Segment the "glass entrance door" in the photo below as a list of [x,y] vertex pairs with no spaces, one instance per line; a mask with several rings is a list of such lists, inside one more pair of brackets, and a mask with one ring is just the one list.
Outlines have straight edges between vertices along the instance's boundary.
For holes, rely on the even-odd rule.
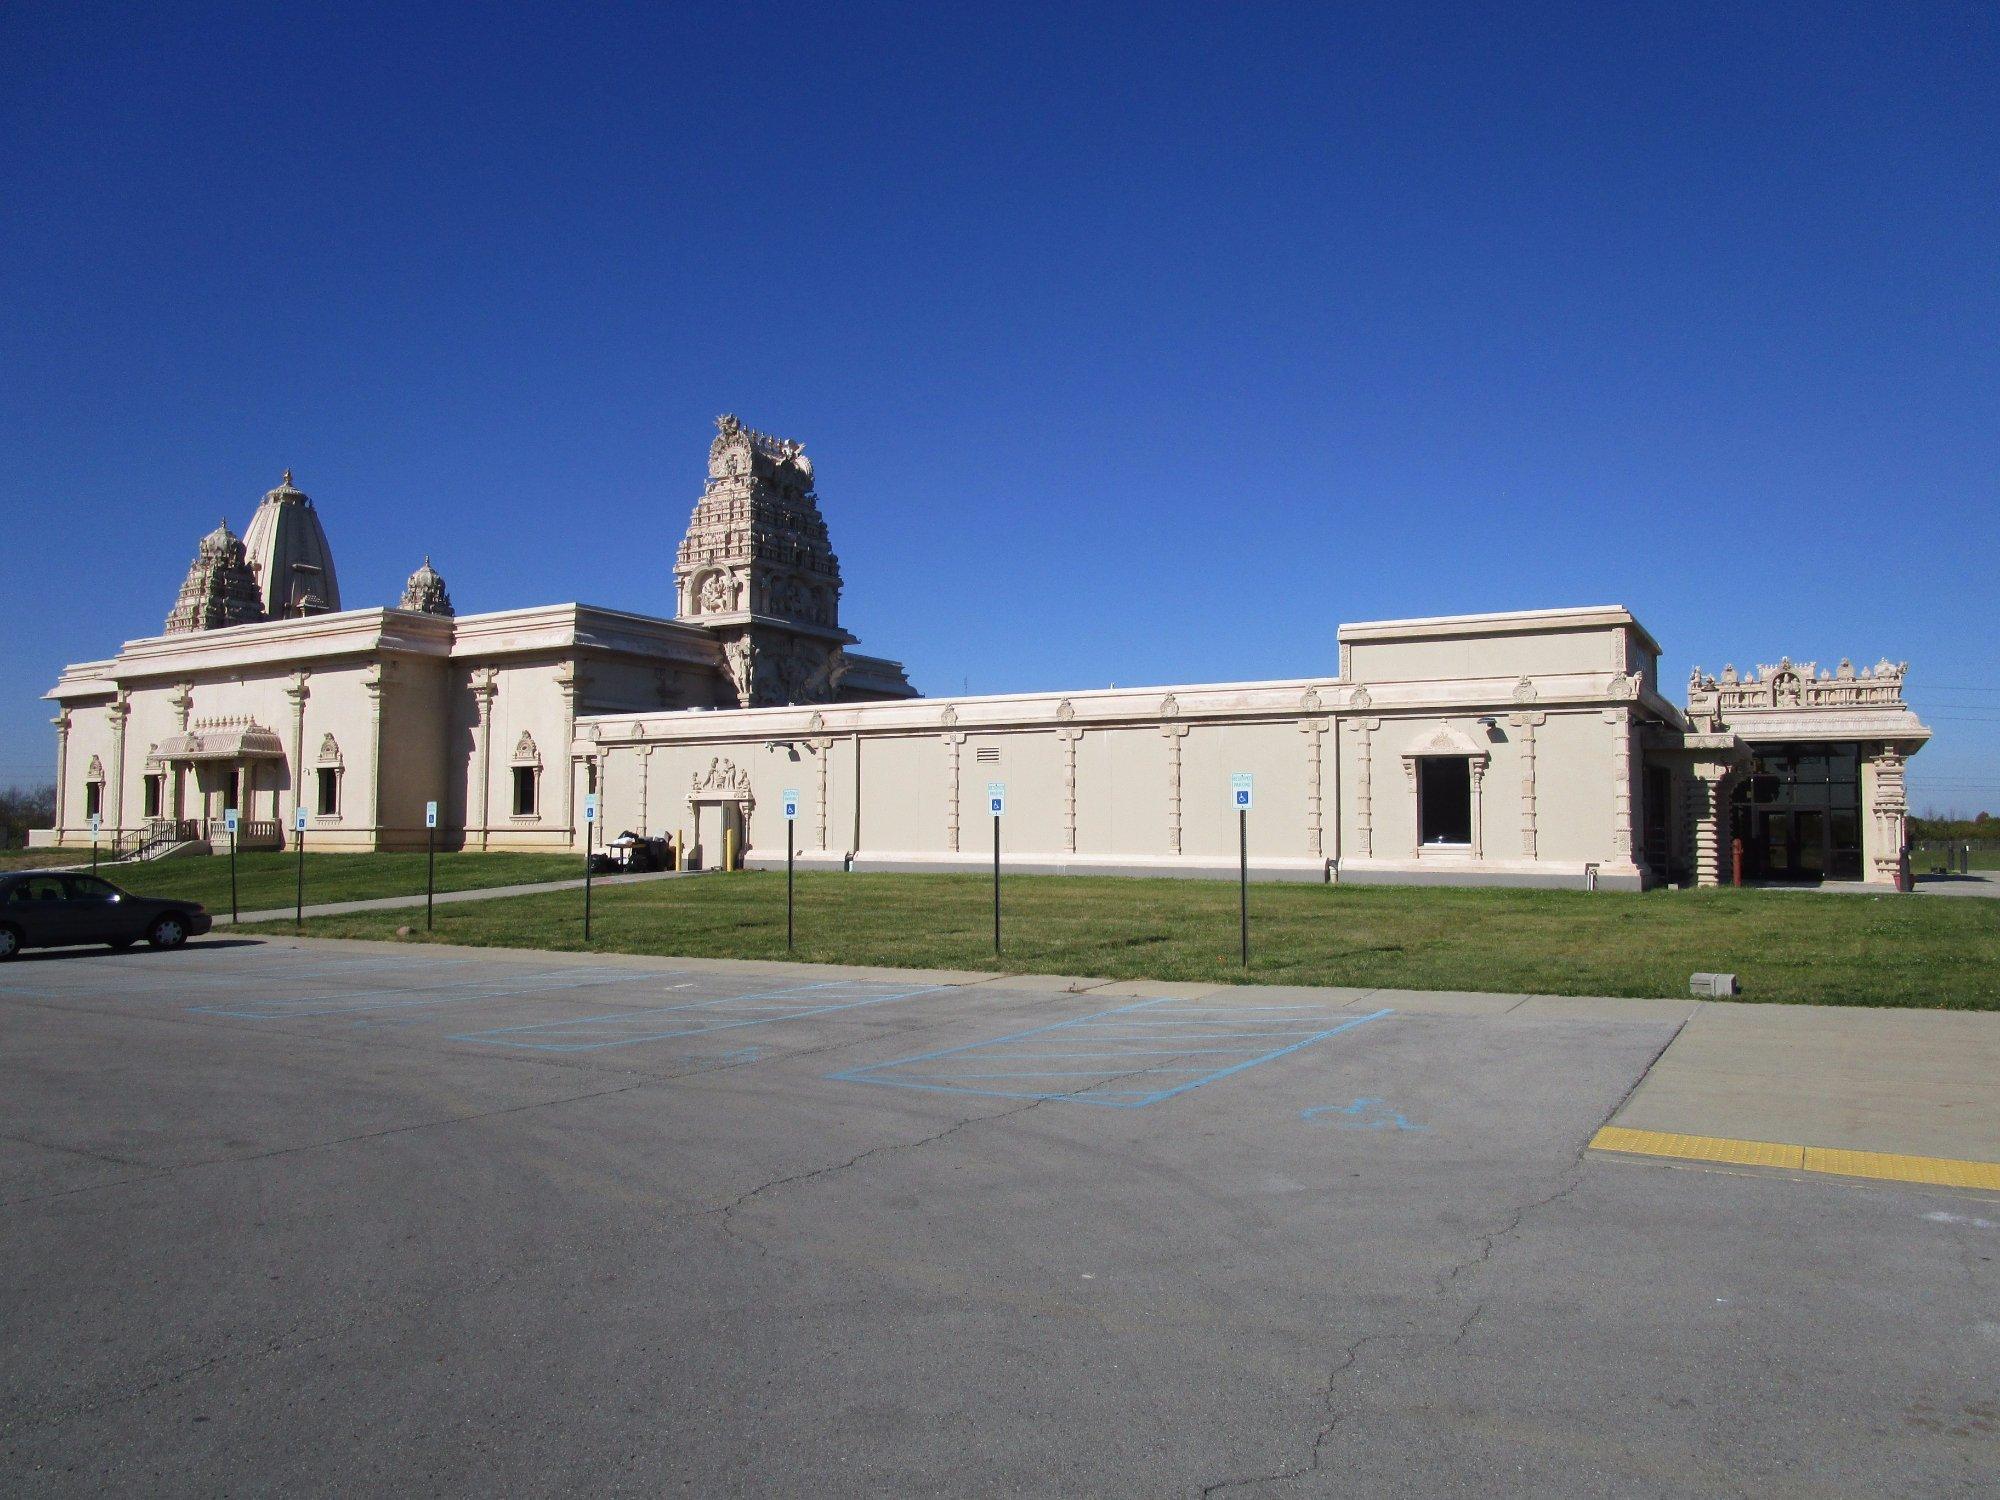
[[1859,799],[1859,759],[1856,747],[1844,744],[1766,745],[1757,748],[1752,774],[1741,781],[1733,793],[1734,836],[1744,841],[1745,877],[1754,880],[1813,882],[1859,878],[1861,870]]

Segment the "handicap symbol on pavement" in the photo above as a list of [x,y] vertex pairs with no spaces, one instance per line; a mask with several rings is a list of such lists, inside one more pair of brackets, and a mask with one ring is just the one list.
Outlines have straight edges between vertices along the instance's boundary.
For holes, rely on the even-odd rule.
[[1403,1131],[1423,1131],[1426,1127],[1412,1124],[1400,1113],[1388,1109],[1383,1100],[1372,1098],[1359,1098],[1345,1106],[1314,1106],[1301,1111],[1301,1119],[1310,1122],[1326,1116],[1334,1117],[1331,1122],[1348,1129],[1378,1130],[1392,1128]]

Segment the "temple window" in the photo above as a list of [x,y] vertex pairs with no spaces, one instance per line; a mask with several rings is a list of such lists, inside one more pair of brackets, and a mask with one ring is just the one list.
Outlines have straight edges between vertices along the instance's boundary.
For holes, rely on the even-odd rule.
[[341,767],[323,766],[317,769],[316,798],[316,812],[318,816],[327,817],[337,816],[340,810]]
[[100,817],[102,812],[103,794],[103,785],[101,781],[92,780],[85,783],[85,801],[84,814],[86,819]]
[[513,783],[512,812],[515,817],[530,817],[536,815],[538,808],[538,797],[539,767],[522,765],[513,767]]
[[1417,779],[1419,843],[1425,846],[1468,846],[1472,843],[1471,779],[1469,758],[1455,756],[1422,756],[1417,759]]
[[161,815],[164,785],[164,775],[159,773],[149,773],[143,777],[143,815],[148,818],[157,818]]

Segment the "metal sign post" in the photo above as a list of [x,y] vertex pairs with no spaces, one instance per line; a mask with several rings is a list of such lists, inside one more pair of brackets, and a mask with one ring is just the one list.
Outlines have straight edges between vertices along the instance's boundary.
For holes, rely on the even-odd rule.
[[91,866],[94,875],[98,866],[98,840],[101,822],[101,816],[97,814],[92,814],[89,820],[92,839],[91,852]]
[[297,879],[295,897],[295,928],[302,928],[303,914],[304,854],[305,849],[304,838],[307,822],[307,813],[301,805],[295,809],[295,829],[297,852]]
[[590,941],[592,921],[592,848],[595,823],[597,818],[597,796],[593,793],[586,796],[584,810],[586,829],[586,854],[584,920],[584,937],[586,942]]
[[1239,919],[1240,957],[1242,965],[1247,968],[1249,957],[1247,898],[1247,817],[1253,801],[1253,779],[1249,773],[1236,773],[1231,776],[1231,801],[1239,815]]
[[785,789],[782,795],[783,814],[787,828],[787,922],[786,927],[788,952],[792,951],[794,944],[794,863],[795,827],[799,805],[799,795],[797,789]]
[[1005,782],[988,782],[987,791],[990,812],[993,820],[993,908],[994,952],[997,957],[1001,952],[1000,850],[1001,820],[1005,811]]
[[435,854],[435,834],[438,818],[438,802],[427,801],[425,816],[427,855],[426,922],[427,931],[433,928]]
[[225,809],[225,825],[230,841],[231,922],[234,926],[239,922],[237,874],[237,854],[239,813],[236,808]]

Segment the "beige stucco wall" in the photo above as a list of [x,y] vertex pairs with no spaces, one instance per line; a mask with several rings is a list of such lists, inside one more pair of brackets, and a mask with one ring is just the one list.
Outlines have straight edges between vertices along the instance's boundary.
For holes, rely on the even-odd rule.
[[[1005,782],[1002,858],[1013,869],[1219,875],[1235,870],[1239,826],[1229,798],[1232,774],[1254,776],[1249,862],[1261,879],[1485,880],[1581,886],[1591,871],[1605,885],[1637,885],[1639,718],[1675,713],[1644,688],[1657,647],[1622,609],[1498,617],[1354,627],[1341,635],[1352,673],[1338,678],[854,705],[581,718],[573,753],[600,762],[606,829],[692,836],[691,791],[703,799],[706,862],[720,861],[715,786],[747,813],[748,863],[783,860],[782,791],[801,794],[798,847],[803,862],[869,869],[981,868],[992,858],[986,784]],[[1479,849],[1418,850],[1415,786],[1403,758],[1442,732],[1483,758]],[[1529,767],[1519,715],[1534,716],[1534,847],[1523,838]]]
[[[398,611],[366,610],[132,641],[115,658],[72,666],[50,695],[70,730],[59,738],[59,817],[41,843],[89,844],[85,783],[93,755],[105,770],[102,841],[141,829],[147,748],[214,721],[250,722],[276,736],[282,755],[245,760],[244,820],[277,824],[289,839],[298,798],[307,808],[309,847],[326,850],[423,847],[425,803],[440,802],[440,846],[571,849],[581,837],[571,785],[574,708],[593,701],[657,708],[705,692],[711,643],[672,623],[570,605],[453,620]],[[198,763],[169,767],[163,817],[220,819],[222,779],[232,764]],[[510,774],[522,735],[530,735],[541,764],[540,801],[535,816],[512,815]],[[340,767],[339,809],[329,816],[317,812],[316,773],[323,763]],[[118,703],[127,711],[122,778],[115,729]],[[490,722],[480,728],[481,681],[490,682]]]

